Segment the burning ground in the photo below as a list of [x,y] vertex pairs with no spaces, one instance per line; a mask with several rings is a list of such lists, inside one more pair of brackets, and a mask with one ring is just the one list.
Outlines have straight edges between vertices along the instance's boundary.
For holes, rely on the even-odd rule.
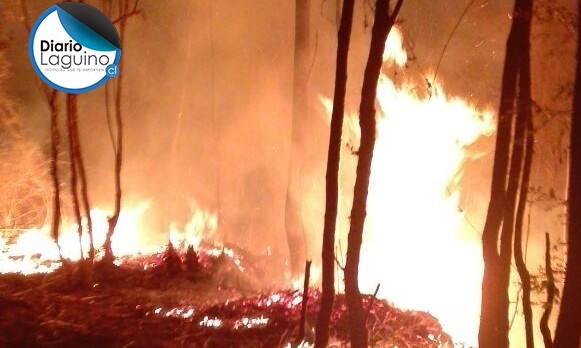
[[[49,273],[38,273],[33,275],[7,274],[0,275],[0,333],[0,346],[5,347],[282,347],[296,342],[303,299],[302,290],[258,290],[254,282],[261,270],[243,264],[248,258],[243,251],[228,251],[205,247],[198,253],[168,247],[159,253],[121,258],[113,268],[96,265],[89,284],[71,283],[71,279],[81,279],[82,263],[70,263]],[[426,313],[414,311],[402,311],[372,296],[366,296],[363,301],[367,309],[371,344],[375,347],[451,347],[451,340],[434,317]],[[335,347],[345,346],[348,336],[344,298],[340,295],[336,302],[331,326]],[[312,332],[319,306],[319,292],[310,289],[307,302],[305,342],[312,342]]]
[[[90,248],[88,234],[78,235],[78,224],[64,214],[57,247],[50,235],[50,223],[40,227],[9,231],[1,236],[0,276],[5,332],[15,333],[4,338],[8,346],[153,346],[280,347],[296,341],[303,301],[301,280],[286,273],[285,256],[271,252],[271,244],[263,240],[250,248],[224,242],[225,236],[234,234],[218,215],[218,210],[207,210],[189,197],[191,214],[184,223],[172,222],[161,231],[144,222],[154,208],[151,200],[125,202],[111,243],[116,267],[97,267],[92,275],[80,261]],[[469,152],[470,145],[494,132],[493,115],[460,98],[447,95],[438,83],[426,91],[424,85],[398,75],[398,71],[406,69],[408,58],[401,30],[395,28],[388,39],[378,89],[378,129],[368,200],[369,209],[361,260],[360,285],[363,292],[370,294],[380,284],[376,295],[365,297],[371,343],[376,347],[440,347],[452,344],[448,333],[457,340],[471,344],[476,341],[482,267],[478,234],[467,228],[459,199],[464,164],[484,155]],[[341,270],[348,221],[356,161],[355,151],[360,139],[356,116],[348,112],[345,121],[340,177],[341,198],[338,221],[337,273]],[[308,170],[304,177],[312,179],[313,185],[304,191],[303,204],[302,218],[308,231],[320,231],[318,206],[322,200],[316,190],[318,179]],[[318,265],[315,260],[306,317],[306,345],[312,341],[312,330],[319,306]],[[338,347],[348,340],[344,300],[339,294],[332,320],[332,333]],[[96,248],[103,246],[109,225],[108,209],[93,208],[91,212],[93,237]],[[235,232],[254,242],[251,220],[266,215],[245,201],[240,205],[248,208],[246,218],[237,225]],[[318,233],[309,233],[304,237],[312,249],[317,251]],[[257,194],[263,186],[261,181],[247,195]],[[321,96],[323,108],[330,102]],[[168,238],[173,248],[165,247]]]

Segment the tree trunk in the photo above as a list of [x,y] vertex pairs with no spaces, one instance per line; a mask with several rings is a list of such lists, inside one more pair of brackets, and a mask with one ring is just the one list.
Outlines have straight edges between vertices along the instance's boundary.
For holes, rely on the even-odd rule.
[[63,260],[62,254],[60,252],[60,245],[58,241],[61,218],[60,193],[60,184],[58,166],[58,158],[60,143],[60,136],[58,126],[58,116],[59,112],[57,99],[58,93],[55,89],[46,93],[47,94],[50,110],[51,140],[51,155],[50,168],[51,180],[53,188],[53,206],[51,226],[51,234],[59,249],[59,254],[62,262]]
[[[116,140],[115,163],[114,173],[115,183],[115,189],[114,210],[112,215],[108,220],[109,225],[104,246],[105,251],[104,260],[109,263],[113,261],[114,257],[111,244],[111,240],[117,224],[121,210],[122,189],[121,184],[121,174],[123,159],[123,119],[122,114],[123,70],[123,60],[119,60],[119,74],[116,78],[115,82],[114,95],[115,106]],[[119,2],[119,18],[123,18],[119,23],[119,31],[121,42],[124,42],[127,16],[131,11],[129,4],[130,0],[126,0]],[[135,5],[136,6],[138,0],[136,0]]]
[[298,277],[302,271],[302,265],[306,258],[306,243],[301,216],[301,208],[300,204],[302,187],[301,180],[302,154],[303,150],[305,123],[309,116],[308,86],[309,64],[310,5],[310,0],[296,0],[295,19],[294,77],[293,88],[293,107],[291,133],[291,146],[288,171],[288,180],[285,210],[285,226],[289,251],[291,270],[293,277]]
[[[530,58],[530,42],[527,40],[524,45],[519,78],[519,92],[518,113],[522,115],[525,128],[525,137],[523,138],[524,158],[518,203],[515,220],[514,243],[514,255],[515,263],[522,285],[522,303],[525,326],[525,335],[527,348],[534,348],[533,316],[530,296],[531,288],[531,280],[523,253],[522,242],[523,228],[528,197],[529,184],[533,158],[535,137],[532,110]],[[529,37],[530,32],[525,36]]]
[[[581,45],[578,46],[575,89],[570,140],[570,160],[568,202],[568,254],[562,300],[555,335],[555,347],[574,348],[580,347],[581,327],[581,211]],[[578,31],[578,43],[581,43],[581,31]],[[578,9],[581,16],[581,2]]]
[[332,311],[335,293],[334,283],[335,279],[334,269],[335,263],[335,252],[334,254],[336,223],[338,208],[338,194],[340,159],[342,128],[345,110],[345,103],[348,63],[348,54],[352,27],[354,7],[354,0],[344,0],[338,36],[338,43],[336,61],[336,70],[332,117],[331,116],[330,134],[326,174],[326,200],[322,249],[322,292],[321,305],[317,321],[316,330],[315,348],[326,348],[328,344],[330,319]]
[[381,69],[386,40],[403,0],[399,1],[393,14],[389,15],[389,0],[377,0],[369,54],[364,76],[361,97],[359,120],[361,135],[352,209],[351,214],[351,224],[348,236],[348,245],[345,269],[345,293],[349,316],[349,325],[352,348],[366,348],[368,339],[366,324],[366,315],[363,309],[361,295],[358,284],[358,271],[363,232],[366,215],[368,191],[372,160],[376,134],[376,113],[375,106],[377,85]]
[[91,208],[88,191],[88,185],[86,171],[83,158],[81,145],[78,124],[78,112],[75,118],[73,124],[76,142],[76,162],[79,178],[81,198],[83,203],[84,212],[87,222],[87,233],[89,237],[89,260],[93,260],[95,256],[95,252],[92,226],[92,219],[90,213]]
[[[519,181],[522,157],[523,127],[522,118],[515,130],[515,143],[510,139],[515,118],[515,100],[517,96],[517,83],[524,45],[529,40],[527,27],[530,27],[531,0],[517,0],[514,9],[512,27],[507,41],[505,62],[503,74],[499,115],[490,199],[482,240],[483,244],[484,271],[482,287],[482,306],[479,333],[479,347],[484,348],[499,348],[508,347],[508,314],[509,306],[508,287],[509,283],[515,199]],[[498,250],[499,236],[501,244],[500,251]],[[511,156],[511,145],[513,145],[513,156]]]
[[554,300],[555,300],[555,283],[552,269],[551,260],[551,248],[549,232],[545,234],[545,267],[547,279],[547,298],[544,311],[540,320],[540,330],[542,334],[545,348],[553,348],[553,342],[551,338],[551,334],[549,326],[549,319],[552,312]]
[[79,239],[79,246],[81,259],[83,259],[82,233],[83,231],[82,220],[80,206],[78,191],[78,186],[77,155],[76,157],[77,149],[77,138],[75,134],[75,128],[74,124],[77,116],[77,95],[71,94],[67,94],[67,124],[69,144],[70,176],[71,199],[72,203],[74,216],[77,224],[77,231]]

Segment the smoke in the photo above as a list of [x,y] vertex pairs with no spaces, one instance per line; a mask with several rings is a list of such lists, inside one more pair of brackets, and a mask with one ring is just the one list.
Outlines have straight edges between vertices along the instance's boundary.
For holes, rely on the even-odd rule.
[[[148,227],[153,234],[165,239],[171,222],[182,226],[190,217],[190,199],[203,208],[218,212],[221,239],[262,252],[268,247],[285,258],[287,250],[284,234],[284,202],[290,141],[294,30],[293,1],[281,2],[274,6],[269,0],[196,2],[147,0],[140,3],[145,15],[129,19],[123,50],[125,85],[123,99],[126,141],[123,175],[124,201],[127,205],[151,199]],[[302,210],[304,227],[312,242],[308,249],[309,257],[318,258],[324,200],[324,177],[328,130],[318,96],[332,96],[337,23],[336,2],[326,1],[321,4],[312,3],[312,71],[310,76],[312,113],[304,139]],[[482,2],[469,12],[447,49],[438,75],[445,81],[447,90],[466,96],[476,96],[472,102],[488,106],[496,101],[505,32],[495,30],[497,26],[508,27],[510,21],[503,14],[509,7]],[[463,11],[464,1],[449,3],[445,9],[437,4],[409,0],[401,13],[402,26],[415,59],[410,63],[407,74],[428,79],[457,17]],[[103,87],[80,97],[80,126],[88,167],[92,201],[107,209],[113,198],[113,155],[106,122]],[[46,106],[37,86],[38,82],[26,58],[26,27],[17,21],[20,7],[15,4],[6,10],[16,14],[5,30],[12,39],[7,53],[15,64],[11,92],[32,137],[45,147],[48,137]],[[350,59],[348,106],[356,111],[370,34],[369,8],[357,7]],[[28,5],[32,20],[52,2],[42,1]]]

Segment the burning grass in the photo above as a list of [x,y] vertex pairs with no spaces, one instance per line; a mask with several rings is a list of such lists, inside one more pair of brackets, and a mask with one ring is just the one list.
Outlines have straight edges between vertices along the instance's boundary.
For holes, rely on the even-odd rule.
[[[72,263],[51,273],[30,275],[6,274],[0,276],[0,346],[5,347],[283,347],[295,342],[303,297],[298,290],[259,290],[252,274],[258,272],[245,263],[243,268],[240,260],[247,260],[234,251],[217,255],[210,252],[199,252],[199,267],[194,271],[185,267],[188,253],[168,247],[164,253],[118,260],[121,266],[105,266],[97,263],[93,270],[90,284],[82,286],[71,281],[70,272],[76,273],[72,279],[78,279],[79,263]],[[368,296],[363,299],[369,311],[368,324],[372,347],[445,347],[451,341],[435,318],[426,313],[400,310],[383,301]],[[348,337],[346,310],[343,296],[338,295],[332,319],[332,334],[336,347],[343,347]],[[319,291],[312,290],[308,300],[306,340],[310,343],[319,306]]]

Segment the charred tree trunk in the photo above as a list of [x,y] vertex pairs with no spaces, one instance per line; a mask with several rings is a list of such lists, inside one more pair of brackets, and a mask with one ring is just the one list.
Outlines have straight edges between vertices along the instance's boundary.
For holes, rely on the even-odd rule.
[[[90,206],[85,166],[81,150],[81,145],[78,124],[78,95],[67,94],[67,124],[69,139],[70,156],[71,188],[73,208],[78,227],[78,231],[80,242],[81,258],[83,258],[84,253],[81,239],[83,230],[82,218],[81,218],[83,212],[86,217],[87,225],[87,234],[89,238],[89,247],[88,256],[89,260],[93,260],[95,253],[92,231],[92,220],[90,214]],[[83,211],[81,213],[81,204]],[[81,196],[79,200],[79,192]]]
[[519,91],[518,112],[522,116],[525,130],[524,145],[524,158],[518,203],[515,220],[514,243],[513,249],[516,268],[521,280],[522,288],[522,305],[525,324],[525,335],[527,348],[534,348],[533,317],[530,294],[531,290],[531,281],[523,252],[522,243],[523,228],[528,197],[529,184],[534,150],[534,141],[535,141],[532,110],[530,58],[530,44],[528,40],[524,43],[523,56],[521,63],[519,82]]
[[74,216],[77,224],[77,231],[79,238],[79,245],[81,260],[83,257],[82,234],[83,230],[82,221],[79,198],[78,191],[77,158],[76,154],[78,150],[77,145],[77,140],[74,123],[76,122],[77,114],[77,96],[72,94],[67,94],[67,125],[69,144],[70,176],[71,199],[72,203]]
[[[116,130],[116,141],[114,145],[115,151],[115,165],[114,170],[115,186],[114,213],[108,218],[108,229],[104,246],[105,252],[104,261],[110,263],[114,260],[111,244],[111,239],[115,231],[121,210],[122,191],[121,182],[121,175],[123,160],[123,117],[122,113],[123,83],[123,60],[119,60],[119,74],[116,78],[114,86],[114,99],[115,105],[114,109]],[[117,2],[119,17],[114,22],[119,23],[119,33],[122,44],[124,42],[127,20],[132,16],[140,12],[137,8],[139,0],[135,0],[131,6],[131,0],[125,0]]]
[[[532,5],[531,0],[516,0],[511,30],[507,41],[505,62],[503,74],[498,126],[489,206],[482,239],[483,245],[484,271],[482,287],[482,306],[479,333],[479,344],[481,348],[499,348],[508,347],[508,336],[509,326],[508,319],[509,301],[508,290],[514,226],[514,214],[522,163],[523,144],[527,121],[523,114],[515,123],[515,115],[519,114],[515,108],[519,70],[523,57],[523,49],[527,48],[528,35],[530,26]],[[512,139],[513,124],[515,128],[514,141]],[[498,249],[499,237],[501,245]]]
[[[60,149],[60,133],[58,127],[58,119],[59,111],[58,94],[57,90],[52,89],[42,84],[42,91],[47,101],[50,112],[50,134],[51,144],[50,173],[52,187],[53,191],[52,203],[51,230],[51,236],[54,240],[58,248],[61,261],[65,265],[64,259],[62,255],[60,245],[58,241],[61,218],[60,191],[60,182],[58,166],[58,157]],[[22,14],[24,25],[29,34],[32,27],[28,10],[27,3],[25,0],[20,0],[19,2]]]
[[62,254],[60,254],[60,245],[58,241],[61,218],[60,193],[60,183],[58,165],[58,158],[60,143],[60,136],[58,126],[58,117],[59,111],[57,98],[58,94],[56,90],[50,90],[47,94],[50,110],[51,144],[51,155],[50,168],[51,180],[53,188],[53,206],[51,226],[51,234],[58,247],[61,260],[63,259]]
[[375,105],[378,80],[382,65],[386,39],[394,23],[395,19],[403,1],[399,1],[391,17],[389,11],[389,0],[377,0],[370,49],[363,82],[359,115],[359,122],[361,130],[361,137],[354,189],[354,196],[351,214],[351,224],[348,236],[348,245],[345,269],[345,293],[349,316],[349,324],[351,343],[352,348],[366,348],[368,339],[366,324],[366,315],[362,305],[361,295],[358,284],[358,271],[363,232],[367,209],[367,198],[376,133],[376,114]]
[[[570,140],[570,160],[568,202],[568,254],[562,300],[555,335],[555,347],[576,348],[580,347],[581,333],[581,216],[581,45],[578,46],[575,89]],[[578,43],[581,43],[581,31],[578,31]],[[578,9],[581,16],[581,2]]]
[[87,177],[81,145],[78,124],[78,114],[76,114],[77,117],[73,120],[73,124],[76,143],[76,164],[79,176],[80,192],[87,224],[87,232],[89,239],[89,251],[88,256],[90,261],[94,260],[95,255],[95,251],[93,235],[93,229],[92,219],[90,213],[91,207],[89,198]]
[[548,322],[553,309],[553,305],[555,298],[555,283],[552,269],[551,260],[551,245],[550,240],[549,233],[546,233],[545,238],[546,251],[545,254],[545,265],[547,280],[547,299],[544,311],[540,320],[540,330],[542,334],[545,348],[553,348],[553,342],[551,338],[551,334]]
[[300,204],[302,187],[301,182],[302,153],[304,140],[304,125],[309,114],[308,85],[309,64],[308,64],[310,20],[310,0],[296,0],[295,19],[294,77],[293,88],[293,107],[291,133],[291,145],[288,172],[288,180],[285,209],[285,226],[289,251],[291,270],[293,277],[298,277],[302,270],[302,265],[306,258],[306,243],[301,216],[301,208]]
[[354,0],[346,0],[343,5],[338,37],[338,43],[336,61],[336,70],[332,117],[331,116],[330,134],[326,174],[326,200],[322,249],[322,292],[321,305],[317,321],[316,330],[315,348],[325,348],[328,344],[330,319],[334,302],[335,290],[334,284],[335,280],[334,268],[335,264],[335,236],[338,207],[338,193],[340,158],[342,128],[345,110],[345,103],[348,63],[348,54],[352,27],[354,7]]

